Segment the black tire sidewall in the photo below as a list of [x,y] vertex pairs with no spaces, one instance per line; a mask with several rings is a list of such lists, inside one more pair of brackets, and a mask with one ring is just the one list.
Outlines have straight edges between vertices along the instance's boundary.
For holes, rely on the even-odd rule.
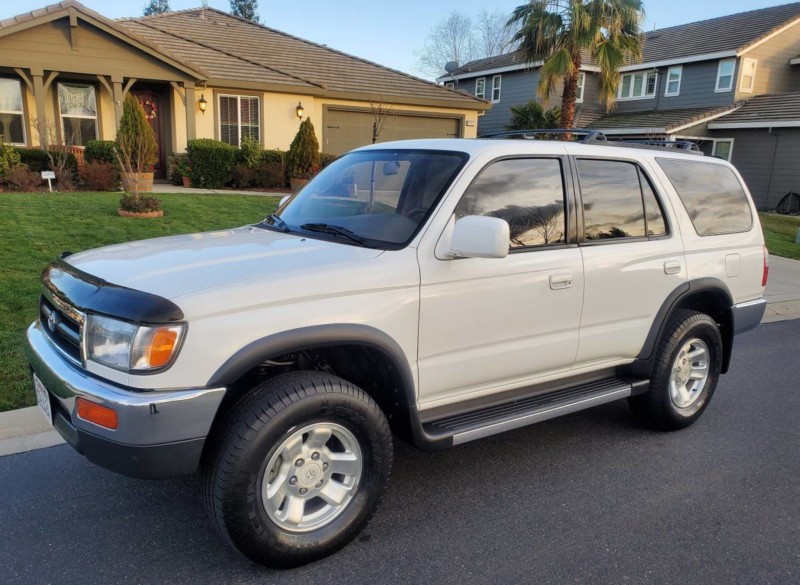
[[[250,435],[234,471],[222,486],[225,505],[223,521],[228,536],[236,547],[251,560],[274,566],[295,566],[330,554],[345,545],[363,528],[382,497],[390,473],[392,453],[391,437],[385,419],[377,406],[362,391],[341,380],[341,385],[352,391],[347,393],[331,392],[308,395],[284,405],[266,420],[250,417],[249,425],[239,421],[222,450],[242,448],[243,442],[236,438],[241,431]],[[293,533],[280,528],[269,518],[262,504],[261,487],[268,462],[279,445],[293,432],[316,422],[337,423],[353,433],[362,451],[362,473],[355,495],[343,512],[327,525],[311,532]],[[260,408],[257,396],[247,402],[245,409]],[[275,378],[269,388],[260,388],[258,393],[269,393],[279,379]],[[261,422],[253,426],[252,420]]]
[[[650,403],[652,418],[663,427],[678,429],[689,426],[700,417],[709,404],[717,385],[720,376],[723,351],[720,333],[716,323],[707,315],[695,312],[683,311],[674,316],[667,331],[668,335],[661,343],[659,355],[651,382]],[[692,338],[699,338],[707,345],[709,352],[709,374],[701,394],[695,402],[687,407],[681,408],[674,403],[670,394],[669,381],[675,361],[683,345]]]

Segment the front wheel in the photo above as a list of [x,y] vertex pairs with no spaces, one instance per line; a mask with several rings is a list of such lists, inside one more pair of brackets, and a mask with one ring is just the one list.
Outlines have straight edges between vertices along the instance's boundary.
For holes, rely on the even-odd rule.
[[376,403],[361,389],[337,377],[317,372],[292,372],[264,382],[239,403],[228,416],[204,467],[203,484],[206,507],[219,532],[244,555],[258,563],[274,567],[289,567],[304,564],[331,554],[352,540],[366,524],[380,503],[390,474],[392,459],[391,433],[386,418]]
[[658,345],[655,364],[649,390],[645,394],[629,398],[629,403],[635,414],[665,430],[679,430],[692,424],[700,417],[712,398],[720,375],[722,359],[722,344],[719,329],[715,321],[707,314],[686,310],[678,310],[672,316]]

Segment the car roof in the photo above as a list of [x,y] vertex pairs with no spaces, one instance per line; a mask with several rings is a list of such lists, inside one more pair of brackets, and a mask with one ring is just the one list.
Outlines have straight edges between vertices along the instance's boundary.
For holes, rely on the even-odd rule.
[[608,158],[621,158],[637,160],[659,157],[675,158],[697,162],[710,162],[725,165],[731,165],[726,161],[713,157],[704,157],[700,153],[662,147],[612,141],[563,141],[553,140],[489,139],[419,139],[387,142],[370,145],[357,149],[359,151],[398,149],[433,150],[464,152],[473,158],[488,151],[497,156],[569,154],[575,156],[592,156]]

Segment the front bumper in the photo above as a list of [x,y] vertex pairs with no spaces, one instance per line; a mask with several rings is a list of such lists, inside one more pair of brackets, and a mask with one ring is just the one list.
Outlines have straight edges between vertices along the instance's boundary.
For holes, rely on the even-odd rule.
[[[159,478],[192,474],[197,470],[205,441],[226,388],[207,388],[169,391],[133,391],[106,382],[67,362],[42,332],[39,322],[35,322],[28,328],[25,349],[32,370],[48,390],[52,407],[54,427],[71,446],[98,465],[132,477]],[[117,411],[119,424],[117,430],[110,430],[80,419],[74,409],[77,395]]]

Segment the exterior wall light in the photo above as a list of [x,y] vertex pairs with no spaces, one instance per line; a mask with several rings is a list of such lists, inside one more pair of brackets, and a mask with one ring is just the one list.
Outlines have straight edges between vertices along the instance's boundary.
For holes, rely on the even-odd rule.
[[208,103],[203,94],[201,94],[201,96],[199,100],[199,108],[202,113],[205,114],[207,107]]
[[296,108],[296,114],[299,119],[303,119],[302,118],[304,114],[304,109],[301,102],[298,102],[298,106]]

